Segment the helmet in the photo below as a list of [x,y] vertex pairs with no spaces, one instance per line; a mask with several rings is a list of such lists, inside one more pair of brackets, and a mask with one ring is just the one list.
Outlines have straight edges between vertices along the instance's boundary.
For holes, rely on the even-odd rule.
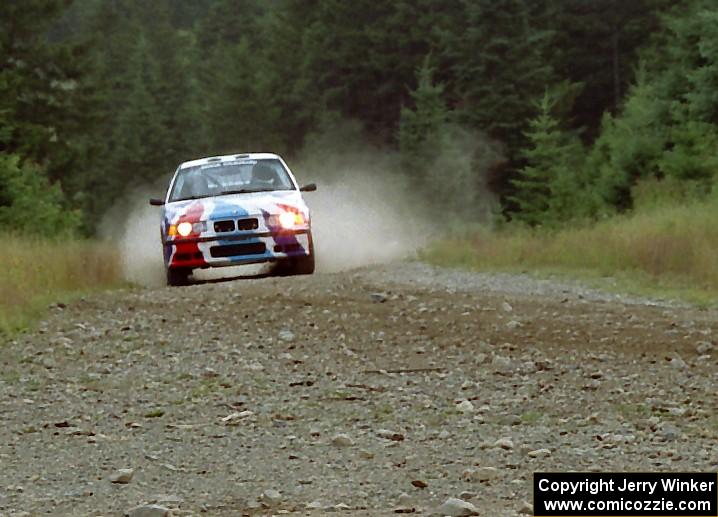
[[258,185],[272,186],[275,182],[277,176],[274,170],[271,166],[266,164],[259,160],[254,166],[252,170],[252,183]]
[[183,197],[205,196],[209,194],[209,185],[207,179],[200,173],[189,174],[185,180],[185,182],[182,188],[182,193]]

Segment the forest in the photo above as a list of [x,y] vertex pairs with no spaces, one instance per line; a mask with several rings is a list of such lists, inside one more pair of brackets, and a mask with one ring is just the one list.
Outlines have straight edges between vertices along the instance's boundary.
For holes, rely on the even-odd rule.
[[639,198],[666,197],[678,202],[710,196],[715,182],[718,136],[718,4],[711,0],[425,0],[380,2],[364,0],[4,0],[0,25],[0,224],[18,235],[94,235],[104,210],[125,192],[169,174],[182,160],[228,152],[272,150],[292,160],[312,136],[328,132],[349,120],[363,141],[401,157],[391,174],[408,178],[424,197],[427,212],[453,210],[468,222],[486,210],[480,206],[489,191],[496,200],[493,222],[552,228],[599,220],[633,210]]

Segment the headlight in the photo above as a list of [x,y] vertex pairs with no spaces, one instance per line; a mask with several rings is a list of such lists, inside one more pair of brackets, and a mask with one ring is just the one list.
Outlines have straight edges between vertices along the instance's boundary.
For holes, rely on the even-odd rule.
[[286,229],[289,229],[293,227],[295,223],[295,214],[291,212],[284,212],[279,215],[279,222],[282,227]]
[[281,212],[271,215],[266,219],[267,226],[273,229],[289,230],[309,224],[308,223],[307,217],[297,208],[285,205],[277,205]]
[[305,219],[302,213],[290,211],[285,211],[276,216],[275,217],[275,221],[284,229],[291,229],[296,226],[300,226],[305,224]]
[[168,236],[173,236],[178,235],[182,237],[186,237],[193,233],[199,234],[205,231],[207,227],[206,222],[202,221],[193,223],[188,222],[187,220],[176,225],[170,225],[168,232]]
[[177,225],[177,232],[180,236],[185,237],[186,237],[192,233],[193,226],[192,223],[188,222],[183,222]]

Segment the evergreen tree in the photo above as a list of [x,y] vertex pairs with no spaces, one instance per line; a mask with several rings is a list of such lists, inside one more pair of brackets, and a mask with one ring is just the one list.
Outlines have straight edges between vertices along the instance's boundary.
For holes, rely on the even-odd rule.
[[149,182],[158,176],[164,163],[164,153],[169,143],[168,128],[162,124],[163,112],[157,104],[159,89],[159,71],[145,36],[141,34],[137,38],[135,47],[129,59],[129,69],[131,73],[125,94],[124,102],[117,116],[115,130],[112,139],[114,146],[110,162],[118,174],[119,186],[124,185],[132,187]]
[[[718,165],[712,151],[718,141],[718,42],[718,9],[711,0],[667,0],[638,0],[634,2],[567,0],[463,0],[451,3],[434,0],[384,2],[325,0],[207,0],[201,3],[185,0],[7,0],[0,30],[0,151],[21,157],[19,165],[37,161],[52,181],[59,180],[92,222],[121,191],[170,172],[177,162],[200,155],[258,149],[295,153],[308,135],[334,116],[358,121],[376,147],[399,147],[405,170],[443,207],[453,200],[462,207],[476,205],[490,169],[495,179],[491,184],[519,219],[522,213],[540,213],[544,219],[563,220],[580,209],[564,203],[578,187],[585,199],[595,197],[609,210],[631,207],[631,189],[639,179],[655,176],[708,186]],[[550,114],[557,127],[526,125],[534,115],[535,93],[548,86],[553,93]],[[574,174],[581,164],[569,163],[564,154],[583,155],[573,132],[592,142],[602,121],[583,176]],[[642,52],[644,76],[634,80],[632,71],[639,48],[650,43]],[[496,141],[507,159],[498,166]]]
[[497,160],[496,151],[475,133],[465,130],[454,123],[443,96],[444,86],[433,79],[434,70],[428,56],[417,70],[417,89],[411,93],[415,109],[402,108],[398,136],[403,169],[416,189],[424,194],[430,209],[438,213],[456,218],[464,222],[488,218],[493,209],[490,199],[483,193],[486,188],[484,173]]
[[72,136],[67,130],[79,117],[75,94],[78,79],[82,71],[79,67],[82,57],[76,53],[81,50],[63,42],[49,43],[48,35],[52,22],[58,18],[69,3],[67,0],[9,0],[3,3],[3,15],[0,19],[0,107],[6,124],[2,131],[6,134],[1,151],[16,153],[26,159],[50,164],[52,175],[61,176],[61,166],[71,159],[72,149]]
[[209,56],[212,50],[222,45],[234,45],[243,40],[249,43],[253,50],[258,50],[263,35],[257,32],[258,21],[264,14],[268,2],[259,0],[212,0],[205,9],[205,14],[197,26],[197,36],[199,48],[203,50],[205,57]]
[[288,21],[298,16],[304,26],[300,41],[304,55],[300,73],[309,78],[312,85],[312,94],[319,97],[323,108],[363,122],[379,143],[394,143],[401,107],[409,101],[409,91],[415,87],[414,70],[420,65],[425,55],[435,47],[434,22],[447,11],[446,3],[435,0],[376,2],[369,0],[346,2],[339,0],[325,0],[313,3],[311,9],[303,2],[290,2]]
[[614,114],[619,111],[630,84],[634,81],[634,70],[639,50],[651,40],[660,29],[660,15],[679,0],[634,0],[622,2],[618,0],[547,0],[550,15],[546,21],[554,32],[554,42],[552,62],[557,73],[563,78],[582,87],[567,121],[572,128],[584,130],[583,135],[586,140],[592,140],[597,136],[603,114],[606,110]]
[[438,56],[442,68],[448,72],[450,80],[447,84],[447,96],[450,105],[455,107],[457,122],[487,134],[490,139],[502,143],[506,160],[492,172],[491,185],[502,197],[505,206],[509,207],[513,186],[511,179],[522,165],[521,149],[526,145],[524,135],[526,121],[532,116],[532,103],[536,96],[536,90],[556,83],[558,78],[555,74],[551,58],[553,49],[553,33],[547,28],[543,3],[531,4],[521,0],[462,0],[463,16],[453,20],[453,25],[438,28],[440,45]]
[[45,172],[41,168],[26,161],[22,164],[19,156],[0,152],[0,227],[10,228],[15,232],[44,236],[54,238],[73,234],[79,229],[80,213],[67,208],[65,198],[58,184],[51,184]]
[[592,184],[606,208],[624,210],[632,206],[630,189],[638,178],[658,174],[659,168],[658,162],[667,141],[667,129],[662,120],[662,103],[657,94],[655,86],[648,81],[644,73],[639,73],[637,84],[631,87],[622,114],[614,118],[608,114],[604,116],[600,135],[591,149],[587,162],[587,169],[593,177]]
[[174,33],[171,40],[173,44],[171,50],[167,43],[157,42],[160,64],[159,97],[155,102],[159,101],[162,108],[162,122],[169,132],[169,142],[164,154],[165,171],[181,161],[203,155],[211,154],[213,150],[209,140],[207,122],[206,90],[208,84],[200,66],[199,51],[194,33],[183,30]]
[[[62,216],[68,214],[59,181],[68,179],[81,154],[80,146],[87,110],[78,84],[84,70],[83,48],[57,36],[51,39],[51,29],[69,3],[65,0],[9,0],[3,3],[3,15],[0,19],[0,193],[1,217],[6,226],[22,231],[34,223],[27,221],[34,196],[38,199],[34,206],[37,224],[55,216],[59,223],[67,222],[70,230],[75,226]],[[47,225],[48,231],[56,229],[56,224]]]
[[702,182],[707,185],[716,175],[718,160],[715,151],[718,140],[718,36],[718,6],[713,2],[698,0],[693,3],[691,12],[678,15],[668,21],[673,37],[670,42],[671,53],[676,65],[666,69],[659,79],[673,85],[675,92],[666,99],[671,117],[669,139],[659,164],[660,173],[683,180]]
[[524,0],[464,0],[465,12],[463,20],[457,22],[456,26],[442,33],[442,57],[447,60],[455,78],[454,84],[449,93],[456,98],[461,119],[488,132],[491,136],[505,143],[512,151],[521,148],[523,138],[522,130],[532,111],[532,105],[537,85],[541,88],[557,82],[550,56],[554,34],[540,25],[542,14],[539,9],[532,9]]
[[[153,67],[152,77],[144,79],[151,85],[149,93],[153,96],[152,101],[158,113],[158,122],[161,127],[164,141],[158,142],[156,152],[157,174],[171,170],[181,160],[188,159],[208,151],[201,90],[202,86],[199,51],[195,35],[187,30],[172,26],[173,12],[179,6],[172,0],[156,0],[141,7],[143,15],[152,21],[151,26],[142,33],[147,40],[147,55],[143,67]],[[129,73],[135,73],[134,66],[131,62]]]
[[582,192],[581,171],[582,148],[577,138],[561,128],[560,123],[552,113],[556,101],[547,90],[538,105],[538,116],[531,120],[526,135],[529,145],[522,153],[527,163],[512,182],[516,188],[516,192],[511,199],[519,209],[512,217],[531,225],[554,224],[567,221],[579,214],[579,209],[584,207],[579,198]]
[[420,188],[429,189],[428,181],[429,171],[436,156],[440,150],[441,135],[449,121],[449,113],[443,95],[443,84],[434,84],[433,77],[434,70],[430,63],[430,58],[426,57],[422,66],[417,71],[418,84],[416,90],[410,93],[415,107],[413,110],[407,107],[402,108],[398,138],[404,171],[414,179]]
[[714,118],[718,110],[718,104],[711,85],[715,78],[713,46],[718,44],[718,33],[713,26],[718,8],[712,1],[694,0],[687,9],[674,9],[665,20],[666,33],[647,51],[635,84],[629,90],[622,112],[615,117],[605,116],[601,133],[589,155],[588,168],[595,176],[593,184],[608,209],[624,210],[633,207],[632,188],[640,179],[670,177],[681,181],[703,183],[703,191],[708,188],[718,166],[713,149],[718,141],[718,130]]
[[309,72],[310,64],[307,58],[306,42],[312,29],[316,12],[313,8],[316,2],[308,4],[305,0],[285,2],[282,9],[270,9],[261,20],[261,32],[270,36],[260,50],[263,61],[261,73],[265,95],[270,101],[278,119],[273,130],[273,135],[280,151],[295,153],[303,146],[306,137],[311,131],[321,127],[321,120],[326,114],[326,105],[313,75]]
[[103,35],[92,40],[93,56],[92,73],[85,76],[84,81],[94,104],[92,125],[85,130],[93,132],[92,150],[78,182],[80,190],[94,193],[85,200],[89,226],[96,224],[101,214],[118,196],[143,184],[151,184],[159,177],[169,174],[179,162],[209,152],[201,86],[198,81],[199,61],[194,34],[172,27],[174,2],[166,0],[147,3],[135,0],[124,1],[87,3],[84,18],[85,33]]

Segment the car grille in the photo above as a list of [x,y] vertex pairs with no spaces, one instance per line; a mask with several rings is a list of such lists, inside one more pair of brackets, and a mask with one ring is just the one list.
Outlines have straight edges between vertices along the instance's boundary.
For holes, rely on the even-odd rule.
[[259,226],[257,218],[247,218],[245,219],[240,219],[236,221],[236,226],[234,220],[222,220],[214,222],[214,229],[216,233],[225,233],[234,231],[235,229],[239,231],[247,231],[256,230]]
[[254,230],[258,228],[258,218],[249,218],[247,219],[239,219],[237,222],[237,229],[241,231]]
[[210,248],[210,253],[213,258],[220,258],[244,255],[257,255],[264,254],[266,250],[266,245],[262,242],[257,242],[255,243],[246,243],[218,246],[214,246]]
[[221,221],[216,221],[214,224],[214,229],[217,233],[234,231],[235,227],[235,224],[233,220],[223,220]]

